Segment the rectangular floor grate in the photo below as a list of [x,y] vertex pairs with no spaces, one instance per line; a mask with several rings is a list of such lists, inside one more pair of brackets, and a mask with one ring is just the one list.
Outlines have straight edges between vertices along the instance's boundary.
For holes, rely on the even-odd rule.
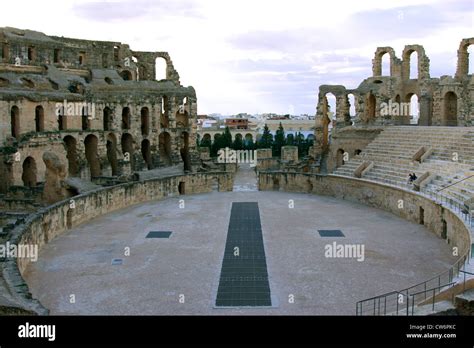
[[263,239],[261,226],[258,203],[254,202],[248,202],[242,203],[232,203],[232,208],[227,237],[219,284],[216,301],[216,306],[234,307],[247,306],[271,306],[271,298]]
[[171,231],[151,231],[147,234],[146,238],[169,238],[172,233]]
[[319,233],[321,237],[345,237],[342,231],[340,230],[318,230]]
[[111,264],[112,265],[123,265],[123,259],[112,259]]

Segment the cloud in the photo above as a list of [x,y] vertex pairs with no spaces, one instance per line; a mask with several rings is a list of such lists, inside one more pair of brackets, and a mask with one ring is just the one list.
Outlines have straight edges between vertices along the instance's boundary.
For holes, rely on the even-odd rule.
[[105,22],[122,21],[127,22],[136,19],[151,17],[156,20],[171,16],[188,17],[199,17],[200,14],[194,1],[186,0],[177,1],[161,0],[137,0],[135,1],[100,1],[76,3],[72,8],[75,13],[80,17],[90,20]]

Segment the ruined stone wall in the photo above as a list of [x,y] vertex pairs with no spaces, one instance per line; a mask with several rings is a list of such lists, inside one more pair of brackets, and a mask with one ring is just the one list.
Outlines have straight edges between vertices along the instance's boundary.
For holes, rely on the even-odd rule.
[[[92,41],[50,36],[37,32],[12,28],[0,28],[0,140],[0,171],[7,180],[0,185],[0,192],[5,193],[11,185],[22,185],[22,163],[12,162],[12,153],[19,153],[22,160],[31,154],[37,165],[37,183],[44,182],[44,164],[41,158],[42,152],[52,151],[59,153],[61,161],[66,159],[66,166],[70,166],[73,157],[75,170],[68,170],[69,175],[89,179],[93,177],[129,175],[131,172],[184,163],[187,171],[197,170],[199,159],[196,147],[197,96],[194,88],[180,86],[179,77],[167,52],[149,52],[131,51],[128,45],[115,42]],[[165,80],[155,81],[155,59],[164,59],[167,63]],[[73,116],[66,111],[71,103],[86,103],[90,108],[86,118],[76,109]],[[86,155],[86,140],[89,135],[97,140],[97,145]],[[75,149],[71,153],[65,141],[61,144],[66,137],[74,139]],[[38,130],[35,112],[41,106],[42,121]],[[18,117],[12,117],[14,109],[18,111]],[[65,103],[64,108],[60,109],[58,103]]]
[[[362,128],[366,127],[415,124],[414,112],[409,104],[413,95],[417,95],[419,106],[418,120],[417,124],[425,126],[474,126],[474,81],[469,73],[467,48],[474,43],[474,38],[461,40],[458,52],[458,62],[456,74],[452,76],[442,76],[438,78],[432,78],[430,74],[430,61],[422,45],[406,45],[402,53],[402,59],[398,59],[392,47],[377,47],[372,63],[373,76],[366,79],[356,88],[351,90],[339,85],[322,85],[319,89],[315,123],[315,145],[313,149],[313,157],[327,159],[330,170],[335,168],[337,149],[331,148],[342,144],[329,144],[332,138],[337,138],[337,133],[351,125]],[[382,58],[385,54],[389,54],[390,70],[387,74],[382,72]],[[349,114],[350,103],[348,98],[350,94],[354,94],[356,115],[352,119]],[[329,110],[327,96],[331,92],[336,98],[336,110]],[[387,109],[388,103],[398,104],[400,111]],[[410,59],[415,52],[418,59],[416,63],[411,64]],[[410,78],[410,72],[416,69],[417,73],[414,78]],[[367,143],[355,138],[354,143],[361,143],[360,147]],[[330,119],[333,112],[334,120]]]

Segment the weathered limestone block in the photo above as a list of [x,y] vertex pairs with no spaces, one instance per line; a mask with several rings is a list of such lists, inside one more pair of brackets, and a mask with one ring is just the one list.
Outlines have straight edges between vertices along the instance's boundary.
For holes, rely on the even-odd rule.
[[43,198],[49,203],[53,203],[62,200],[68,196],[67,190],[65,189],[64,180],[66,179],[67,173],[66,165],[63,163],[61,161],[57,155],[51,152],[45,152],[43,155],[43,160],[46,166],[45,183],[43,194]]
[[297,162],[298,160],[298,147],[294,146],[283,146],[281,150],[281,160],[284,161],[290,161]]

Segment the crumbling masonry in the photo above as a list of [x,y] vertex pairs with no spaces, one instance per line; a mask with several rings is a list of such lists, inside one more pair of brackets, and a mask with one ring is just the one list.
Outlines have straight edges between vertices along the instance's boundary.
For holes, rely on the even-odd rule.
[[[195,171],[198,158],[196,147],[196,128],[197,100],[194,88],[181,86],[179,74],[175,69],[168,52],[140,52],[131,50],[128,45],[117,42],[90,41],[51,36],[38,32],[7,27],[0,29],[0,116],[0,193],[7,194],[22,193],[25,197],[29,194],[41,193],[46,178],[50,178],[52,190],[46,197],[48,201],[60,200],[63,190],[58,185],[67,177],[76,177],[102,184],[112,184],[121,178],[130,178],[133,172],[184,163],[184,170]],[[156,59],[163,59],[166,63],[166,78],[159,81],[155,80]]]
[[[406,45],[402,53],[402,59],[397,57],[392,47],[377,47],[372,64],[373,76],[366,79],[355,89],[348,89],[341,85],[321,85],[319,91],[316,119],[314,156],[321,161],[324,170],[332,171],[342,160],[337,152],[341,147],[352,156],[371,142],[378,133],[374,128],[392,125],[414,125],[413,112],[383,113],[383,103],[410,103],[412,96],[416,95],[419,105],[419,117],[415,125],[424,126],[474,126],[474,83],[473,74],[469,75],[469,58],[468,47],[474,43],[474,37],[461,40],[457,54],[457,69],[454,76],[443,76],[436,78],[430,77],[430,61],[422,45]],[[382,76],[382,58],[386,53],[390,58],[390,71],[388,76]],[[327,96],[331,92],[336,98],[336,110],[329,110]],[[410,66],[410,57],[416,51],[418,59],[417,66]],[[350,94],[354,97],[355,115],[350,114]],[[418,78],[410,78],[410,69],[417,68]]]

